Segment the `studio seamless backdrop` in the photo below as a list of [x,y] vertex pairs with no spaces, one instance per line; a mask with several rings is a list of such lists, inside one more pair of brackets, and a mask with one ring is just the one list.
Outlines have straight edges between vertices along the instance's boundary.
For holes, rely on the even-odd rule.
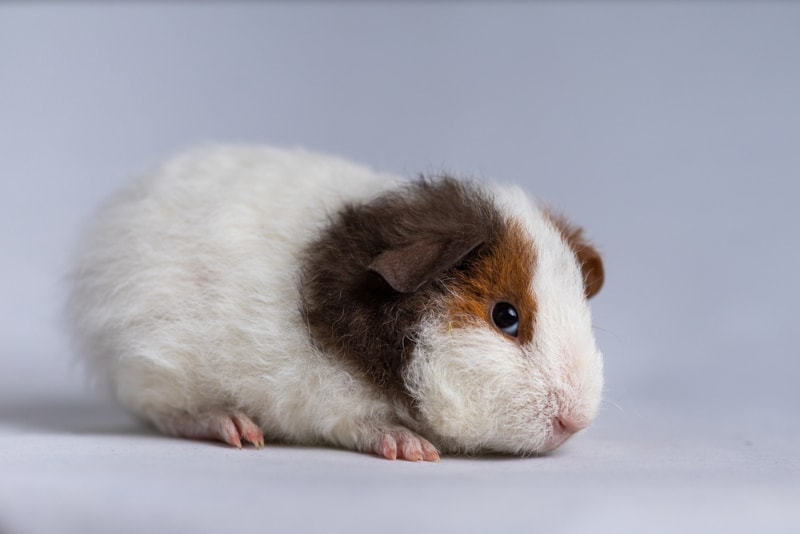
[[[0,527],[45,532],[48,519],[30,513],[50,487],[52,520],[96,529],[128,517],[131,529],[148,525],[141,510],[173,527],[220,525],[226,509],[240,526],[262,518],[245,490],[254,471],[279,506],[270,509],[277,524],[314,526],[314,518],[297,519],[292,503],[302,493],[332,514],[332,525],[357,530],[391,517],[390,531],[412,521],[379,505],[379,495],[411,509],[410,492],[424,476],[428,503],[445,494],[484,500],[457,521],[455,504],[423,505],[420,512],[433,526],[458,525],[472,531],[495,524],[526,525],[531,498],[563,519],[544,525],[575,531],[608,531],[650,520],[665,529],[683,527],[797,527],[798,463],[800,368],[795,330],[800,265],[795,204],[800,172],[800,31],[800,6],[788,2],[454,3],[18,3],[0,5],[0,238],[3,252],[0,309],[0,471]],[[70,365],[70,349],[58,322],[68,258],[89,215],[117,188],[173,152],[214,141],[299,146],[350,158],[379,170],[406,176],[442,172],[517,184],[583,226],[603,256],[607,282],[592,304],[595,336],[605,359],[605,399],[595,426],[550,458],[516,461],[447,459],[435,470],[401,472],[335,451],[277,448],[236,457],[209,445],[164,441],[84,392],[81,373]],[[157,486],[171,490],[175,506],[198,511],[193,515],[175,513],[130,466],[132,459],[163,468]],[[201,465],[223,478],[244,485],[225,498],[189,467]],[[359,522],[338,499],[346,495],[367,504],[369,511]],[[121,477],[138,501],[105,490],[110,477]],[[447,493],[464,476],[475,493]],[[106,506],[89,520],[92,498]],[[343,480],[351,484],[347,493],[335,491]]]

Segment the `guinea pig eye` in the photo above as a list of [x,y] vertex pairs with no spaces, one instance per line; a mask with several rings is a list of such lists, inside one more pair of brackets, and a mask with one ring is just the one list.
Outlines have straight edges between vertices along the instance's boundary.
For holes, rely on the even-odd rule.
[[494,306],[491,313],[491,316],[494,323],[501,331],[513,337],[517,337],[519,326],[519,318],[518,313],[514,306],[506,302],[497,302]]

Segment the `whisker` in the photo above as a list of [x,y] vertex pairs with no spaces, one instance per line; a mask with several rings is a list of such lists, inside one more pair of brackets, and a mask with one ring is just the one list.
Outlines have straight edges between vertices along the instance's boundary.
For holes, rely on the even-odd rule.
[[621,412],[625,413],[625,408],[621,405],[611,399],[605,398],[603,401],[601,405],[601,409],[605,408],[608,405],[610,405],[617,409]]

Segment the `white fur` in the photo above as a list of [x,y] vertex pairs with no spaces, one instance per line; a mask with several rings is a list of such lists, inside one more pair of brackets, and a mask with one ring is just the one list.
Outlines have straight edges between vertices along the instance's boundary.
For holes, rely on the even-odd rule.
[[443,445],[446,450],[473,452],[484,450],[529,454],[551,450],[563,442],[554,432],[554,418],[560,417],[580,427],[586,427],[596,416],[602,393],[602,355],[596,350],[589,308],[584,295],[582,275],[573,252],[544,213],[520,189],[496,187],[494,191],[496,204],[510,219],[522,222],[536,251],[536,263],[530,289],[538,305],[533,340],[522,347],[478,320],[475,326],[452,329],[446,312],[437,312],[422,328],[407,380],[435,442]]
[[344,364],[314,347],[299,311],[298,273],[301,250],[318,235],[332,213],[348,200],[367,200],[396,185],[397,180],[335,158],[295,150],[237,147],[214,147],[185,153],[149,174],[112,200],[98,215],[78,253],[68,311],[77,348],[91,370],[131,411],[157,423],[175,413],[200,413],[221,408],[246,412],[271,438],[304,443],[323,442],[360,450],[374,449],[377,432],[398,427],[398,417],[448,451],[495,450],[530,454],[548,448],[552,418],[565,413],[590,421],[595,415],[602,385],[601,357],[594,347],[589,314],[574,256],[539,210],[516,191],[496,190],[502,212],[523,222],[538,250],[537,273],[530,286],[540,306],[534,342],[522,348],[488,328],[448,332],[445,317],[432,304],[431,315],[423,322],[408,379],[425,421],[421,428],[372,384],[351,374]]
[[329,213],[348,199],[373,197],[391,182],[359,166],[306,152],[258,148],[220,147],[186,153],[147,176],[108,204],[94,223],[78,257],[68,310],[80,354],[126,407],[153,421],[177,411],[196,413],[221,407],[241,409],[269,432],[268,437],[303,442],[323,440],[351,448],[366,448],[365,420],[392,420],[389,405],[382,395],[355,379],[331,358],[317,352],[310,341],[299,315],[297,282],[298,254],[326,222]]

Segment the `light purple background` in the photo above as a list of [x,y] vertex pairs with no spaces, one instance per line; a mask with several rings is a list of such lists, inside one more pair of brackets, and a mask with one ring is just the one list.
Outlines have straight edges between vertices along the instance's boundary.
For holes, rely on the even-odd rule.
[[[18,3],[0,6],[0,532],[189,531],[403,531],[486,532],[499,526],[543,532],[708,531],[800,530],[800,352],[797,337],[800,260],[797,211],[800,173],[800,5],[788,2],[450,3],[171,3]],[[302,146],[341,155],[383,170],[408,175],[441,169],[518,183],[583,224],[605,255],[606,286],[594,302],[594,320],[607,371],[607,399],[596,425],[552,457],[532,459],[445,459],[439,466],[392,463],[341,451],[276,446],[256,453],[162,438],[85,392],[58,324],[60,277],[82,223],[105,197],[127,179],[177,150],[210,140]]]

